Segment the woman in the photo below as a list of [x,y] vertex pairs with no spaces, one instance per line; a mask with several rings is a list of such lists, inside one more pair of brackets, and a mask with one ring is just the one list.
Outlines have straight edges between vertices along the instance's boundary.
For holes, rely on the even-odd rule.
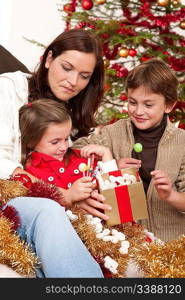
[[[46,49],[44,53],[39,67],[37,71],[31,75],[26,74],[19,71],[12,73],[5,73],[0,76],[0,99],[1,103],[0,118],[1,137],[0,144],[0,179],[6,179],[19,173],[25,173],[20,163],[21,159],[21,150],[18,112],[20,107],[39,98],[49,97],[56,101],[64,101],[71,112],[73,123],[73,127],[75,131],[73,139],[88,134],[95,123],[94,118],[94,114],[101,101],[103,90],[103,65],[101,48],[96,38],[86,31],[79,29],[73,29],[58,36]],[[77,235],[66,216],[64,208],[50,199],[24,198],[11,199],[8,204],[14,206],[20,215],[21,219],[21,225],[18,229],[19,236],[26,240],[32,247],[40,258],[43,267],[37,271],[37,277],[102,277],[102,273],[98,265],[93,259]],[[102,203],[103,199],[96,193],[93,194],[96,199],[88,199],[85,205],[88,210],[89,202],[94,209],[90,208],[89,212],[96,213],[96,208],[104,209],[107,206]]]

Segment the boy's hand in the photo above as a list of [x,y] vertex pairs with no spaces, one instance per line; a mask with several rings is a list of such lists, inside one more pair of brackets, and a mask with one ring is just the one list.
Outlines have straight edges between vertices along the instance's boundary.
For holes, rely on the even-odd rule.
[[132,158],[122,158],[118,160],[117,159],[117,164],[119,169],[129,168],[133,167],[137,169],[139,169],[141,166],[141,160],[139,160]]
[[108,148],[101,145],[92,144],[88,144],[90,145],[87,145],[82,148],[81,149],[81,156],[85,157],[86,158],[90,157],[91,154],[96,154],[96,156],[104,162],[109,161],[113,159],[111,152]]
[[158,193],[158,195],[161,200],[166,200],[164,201],[170,202],[171,201],[171,197],[173,193],[173,191],[171,181],[169,176],[164,171],[158,170],[154,170],[156,171],[152,171],[151,173],[153,180],[154,185]]

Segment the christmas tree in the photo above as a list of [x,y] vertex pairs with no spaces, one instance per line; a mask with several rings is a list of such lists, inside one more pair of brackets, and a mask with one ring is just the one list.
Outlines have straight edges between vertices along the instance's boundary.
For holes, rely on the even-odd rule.
[[73,28],[84,28],[92,31],[99,36],[103,46],[104,60],[106,78],[104,102],[97,115],[97,122],[100,124],[106,124],[114,121],[118,119],[127,117],[127,97],[125,91],[125,81],[129,70],[141,62],[153,57],[158,57],[164,60],[175,72],[179,80],[179,98],[177,103],[170,115],[170,119],[180,127],[185,128],[185,28],[185,5],[182,4],[182,0],[150,0],[152,1],[139,0],[66,0],[64,4],[63,0],[59,9],[66,24],[66,30]]

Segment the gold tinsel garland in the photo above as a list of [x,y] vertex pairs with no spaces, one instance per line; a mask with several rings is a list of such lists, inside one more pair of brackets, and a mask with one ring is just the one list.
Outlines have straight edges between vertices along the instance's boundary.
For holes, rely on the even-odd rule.
[[[129,254],[121,254],[119,251],[120,247],[120,243],[113,244],[111,241],[106,242],[97,238],[93,226],[88,223],[84,213],[78,206],[74,206],[72,210],[74,215],[75,213],[79,219],[73,222],[73,226],[84,243],[92,255],[99,260],[103,262],[104,256],[109,256],[118,262],[118,274],[112,274],[112,277],[125,277],[125,272],[127,268],[130,258],[130,249],[128,253]],[[128,223],[124,223],[126,224],[112,226],[111,229],[115,229],[119,231],[124,233],[126,239],[130,244],[130,248],[137,247],[137,245],[145,242],[146,236],[141,225]],[[108,228],[105,224],[104,229]]]
[[[13,228],[13,224],[7,218],[0,214],[0,264],[4,264],[11,268],[16,272],[25,277],[34,277],[36,268],[39,263],[38,259],[34,253],[33,253],[28,244],[21,240]],[[5,204],[9,200],[16,197],[22,196],[26,196],[28,192],[28,189],[24,187],[22,183],[17,181],[5,180],[0,180],[0,203],[1,205]]]
[[155,242],[138,246],[134,248],[131,255],[142,269],[143,269],[145,273],[145,277],[162,278],[185,278],[185,235],[181,235],[178,239],[163,244],[159,244]]
[[111,227],[111,229],[116,229],[125,234],[125,238],[129,241],[130,245],[128,254],[122,254],[119,252],[120,244],[114,244],[111,242],[105,242],[102,240],[97,239],[93,226],[88,223],[84,213],[76,206],[72,211],[78,216],[78,220],[74,221],[73,225],[80,237],[87,247],[92,255],[97,258],[98,256],[102,261],[105,256],[109,256],[119,263],[117,275],[112,274],[112,277],[127,277],[126,273],[128,266],[133,264],[133,268],[138,268],[138,275],[147,278],[153,277],[154,278],[185,278],[185,235],[180,236],[178,239],[165,243],[164,243],[157,239],[152,242],[146,242],[146,234],[143,227],[140,225],[127,223]]
[[2,215],[0,218],[0,263],[3,264],[7,265],[10,267],[15,271],[23,276],[27,277],[34,276],[35,274],[35,267],[38,262],[38,261],[34,253],[32,253],[27,244],[20,240],[20,239],[16,232],[12,229],[12,225],[10,221]]
[[6,203],[9,200],[16,197],[22,196],[26,196],[28,192],[28,189],[24,187],[22,183],[18,181],[4,180],[0,180],[0,203],[1,205]]
[[[134,268],[138,268],[138,274],[140,273],[144,277],[166,278],[185,277],[185,235],[180,236],[178,239],[167,243],[162,243],[158,240],[151,242],[146,242],[146,233],[144,229],[141,225],[128,223],[111,227],[125,234],[125,238],[130,244],[128,254],[121,254],[119,251],[120,243],[115,244],[98,239],[92,225],[88,223],[84,212],[76,205],[72,208],[72,212],[78,216],[77,220],[73,221],[73,225],[78,234],[90,252],[98,261],[103,262],[104,256],[109,256],[118,263],[118,270],[117,274],[112,274],[112,277],[122,277],[129,276],[127,273],[129,266],[133,264]],[[4,263],[13,268],[17,272],[26,276],[30,274],[34,269],[35,264],[37,260],[33,254],[23,242],[22,243],[14,231],[12,233],[11,225],[7,225],[7,222],[6,218],[0,217],[1,224],[0,222],[0,263]],[[14,182],[7,180],[0,180],[0,190],[1,200],[4,204],[10,199],[19,196],[27,196],[28,190],[19,182]],[[107,227],[104,223],[104,228],[108,228]]]

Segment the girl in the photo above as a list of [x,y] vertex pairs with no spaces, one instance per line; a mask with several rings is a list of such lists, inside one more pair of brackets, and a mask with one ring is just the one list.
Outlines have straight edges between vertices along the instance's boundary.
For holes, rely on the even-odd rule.
[[[104,172],[108,172],[115,169],[115,161],[112,161],[112,155],[109,149],[103,146],[93,145],[89,146],[88,152],[81,150],[81,153],[86,157],[82,158],[80,155],[80,151],[69,148],[69,142],[72,126],[72,122],[69,114],[63,103],[53,103],[53,100],[47,99],[41,99],[25,105],[19,110],[19,118],[21,135],[22,151],[22,163],[25,167],[26,171],[34,176],[47,182],[66,189],[67,190],[61,204],[66,206],[70,205],[75,201],[83,200],[89,198],[94,186],[92,182],[93,177],[85,170],[81,169],[82,164],[88,165],[87,158],[93,153],[102,159]],[[93,167],[94,169],[98,161],[94,161]],[[90,176],[82,176],[85,174]],[[110,164],[113,167],[110,169]]]

